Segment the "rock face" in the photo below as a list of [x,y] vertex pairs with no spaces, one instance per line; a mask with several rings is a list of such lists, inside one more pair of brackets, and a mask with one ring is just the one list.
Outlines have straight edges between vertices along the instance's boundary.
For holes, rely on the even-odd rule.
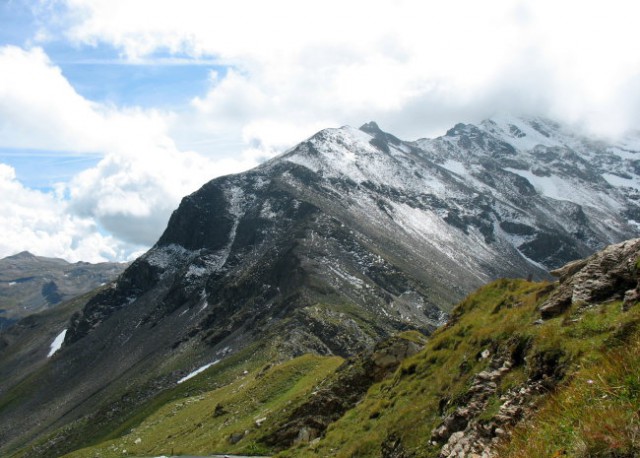
[[640,239],[634,239],[607,247],[603,250],[586,259],[573,262],[551,273],[559,278],[559,286],[540,308],[542,318],[546,319],[560,314],[573,304],[582,304],[586,306],[594,302],[606,299],[626,299],[627,304],[638,299],[637,260],[640,249]]
[[[72,320],[65,345],[79,341],[119,311],[132,305],[145,313],[136,318],[151,324],[177,312],[185,314],[184,332],[172,338],[176,347],[196,336],[214,347],[232,335],[242,335],[286,317],[294,320],[297,326],[286,325],[288,336],[282,343],[292,355],[307,351],[345,355],[365,349],[394,330],[417,327],[426,331],[443,322],[450,306],[475,287],[497,277],[528,276],[544,279],[547,270],[592,253],[606,244],[639,235],[632,216],[639,213],[633,144],[608,145],[580,137],[547,120],[506,118],[487,121],[478,126],[458,124],[439,139],[404,142],[369,122],[360,128],[325,129],[283,155],[247,173],[216,179],[183,200],[157,244],[129,268],[115,288],[95,298]],[[377,326],[367,326],[341,308],[344,303],[352,304]]]
[[431,439],[434,443],[444,443],[438,458],[452,458],[474,456],[486,458],[494,457],[493,447],[502,439],[508,435],[507,431],[533,411],[533,399],[553,388],[557,379],[549,377],[548,373],[541,373],[533,377],[525,383],[510,390],[499,398],[501,403],[496,414],[488,419],[483,419],[489,398],[495,394],[501,379],[512,370],[514,363],[508,359],[504,361],[499,358],[495,358],[491,361],[490,370],[480,372],[475,376],[472,384],[468,391],[468,400],[464,407],[459,407],[444,419],[443,424],[433,431]]

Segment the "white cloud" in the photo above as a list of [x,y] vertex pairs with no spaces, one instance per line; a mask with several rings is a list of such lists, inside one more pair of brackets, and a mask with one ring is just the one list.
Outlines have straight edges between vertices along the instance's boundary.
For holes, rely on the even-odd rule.
[[[598,130],[617,131],[636,126],[640,119],[638,94],[633,90],[631,103],[628,96],[640,72],[640,54],[635,51],[635,20],[640,12],[640,6],[624,0],[580,2],[501,0],[488,4],[471,0],[448,2],[426,2],[419,0],[326,1],[316,5],[294,1],[276,0],[269,2],[245,0],[225,3],[185,0],[178,3],[149,0],[59,0],[52,3],[66,7],[66,37],[80,44],[103,42],[117,47],[130,59],[142,59],[161,51],[196,57],[208,56],[238,69],[212,81],[210,92],[193,103],[213,126],[232,123],[236,133],[255,122],[300,126],[322,121],[332,125],[355,124],[372,119],[385,120],[387,128],[407,138],[426,135],[461,119],[488,117],[498,109],[545,114],[574,122],[583,122]],[[442,109],[445,119],[435,120],[434,112]]]
[[68,185],[70,196],[70,209],[80,216],[94,218],[108,231],[127,243],[148,246],[153,245],[165,227],[171,212],[176,208],[182,197],[194,191],[204,183],[216,176],[242,171],[258,163],[251,158],[240,160],[219,160],[214,162],[193,152],[179,152],[174,148],[150,150],[145,154],[123,156],[109,153],[96,167],[78,174]]
[[0,47],[0,135],[3,147],[51,149],[80,152],[93,152],[116,151],[122,154],[131,154],[172,143],[165,133],[171,115],[153,110],[144,111],[137,108],[120,109],[91,102],[78,94],[63,75],[59,67],[55,66],[41,48],[26,50],[13,46]]
[[54,193],[45,193],[25,188],[16,179],[15,170],[5,164],[0,164],[0,230],[3,234],[0,240],[0,258],[26,250],[39,255],[63,258],[72,261],[82,260],[96,262],[111,259],[123,259],[127,251],[132,248],[108,236],[102,235],[92,220],[75,216],[68,212],[66,202]]
[[[15,47],[0,47],[0,135],[2,147],[64,150],[70,153],[90,151],[103,157],[96,166],[80,173],[68,183],[60,184],[59,196],[31,190],[19,184],[12,169],[4,168],[3,183],[17,198],[10,202],[3,192],[6,210],[0,224],[6,243],[0,247],[0,254],[11,254],[18,248],[33,251],[37,254],[54,254],[72,259],[83,256],[85,260],[124,259],[133,250],[152,245],[160,235],[172,210],[176,208],[181,198],[215,176],[240,171],[257,164],[256,158],[248,155],[213,161],[195,152],[180,152],[167,132],[175,115],[151,110],[105,106],[88,100],[79,95],[40,48],[25,50]],[[101,236],[99,228],[110,235]]]

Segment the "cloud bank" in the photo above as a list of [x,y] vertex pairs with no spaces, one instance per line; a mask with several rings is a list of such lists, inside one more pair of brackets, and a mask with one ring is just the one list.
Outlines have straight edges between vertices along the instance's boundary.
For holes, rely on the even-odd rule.
[[[277,0],[266,2],[246,0],[224,4],[195,0],[160,2],[149,0],[68,0],[52,2],[65,11],[65,37],[78,45],[105,43],[118,48],[127,59],[136,60],[164,52],[196,58],[211,57],[238,70],[213,79],[209,93],[193,102],[196,108],[213,119],[235,120],[244,125],[267,118],[272,124],[279,123],[286,132],[293,124],[360,121],[375,117],[409,138],[441,129],[462,118],[487,117],[499,110],[540,112],[614,134],[637,124],[639,119],[637,84],[640,71],[640,54],[634,48],[636,23],[640,7],[623,0],[607,2],[585,1],[577,5],[572,2],[498,0],[489,4],[473,1],[431,2],[404,0],[392,2],[381,0],[343,2],[332,0],[313,5],[301,2]],[[414,107],[411,114],[405,115],[406,107]]]

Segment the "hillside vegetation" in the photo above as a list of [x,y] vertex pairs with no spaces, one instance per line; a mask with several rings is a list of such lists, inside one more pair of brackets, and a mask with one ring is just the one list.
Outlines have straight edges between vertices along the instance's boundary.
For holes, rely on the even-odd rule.
[[561,281],[536,283],[518,279],[504,279],[488,284],[466,298],[454,309],[450,322],[427,339],[413,330],[378,345],[374,350],[345,361],[337,357],[306,355],[274,365],[258,360],[250,367],[238,360],[214,366],[176,388],[115,438],[72,453],[68,457],[152,456],[178,454],[242,453],[291,457],[383,457],[388,458],[482,456],[519,457],[528,456],[631,457],[640,455],[640,307],[637,303],[640,239],[608,247],[587,260],[572,263],[556,272]]

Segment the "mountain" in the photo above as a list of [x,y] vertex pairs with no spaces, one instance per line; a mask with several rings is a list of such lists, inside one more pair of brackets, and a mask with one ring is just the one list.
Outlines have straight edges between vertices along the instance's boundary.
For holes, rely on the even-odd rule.
[[0,329],[28,315],[41,311],[88,292],[115,279],[126,268],[126,264],[118,263],[103,263],[93,264],[82,262],[72,264],[62,259],[36,256],[26,251],[18,254],[0,259]]
[[[529,282],[523,279],[501,279],[481,287],[454,308],[450,321],[427,338],[414,331],[404,332],[345,362],[334,356],[305,355],[277,364],[240,371],[228,379],[231,366],[216,366],[178,386],[129,430],[97,445],[70,454],[67,458],[171,455],[175,453],[201,455],[215,453],[275,455],[280,458],[309,457],[453,458],[458,457],[634,457],[640,455],[640,365],[637,355],[640,348],[640,238],[610,246],[584,260],[575,261],[554,272],[558,282]],[[549,305],[565,304],[557,314],[547,314]],[[226,383],[216,386],[211,381],[226,379]]]
[[[592,253],[603,246],[639,235],[637,148],[631,139],[611,144],[584,138],[548,120],[514,118],[453,127],[443,138],[403,142],[370,122],[360,128],[325,129],[282,155],[250,171],[213,180],[182,201],[156,245],[128,267],[115,283],[95,294],[56,336],[64,334],[64,342],[46,365],[13,368],[18,375],[2,387],[0,403],[0,452],[27,446],[28,456],[53,456],[108,439],[141,420],[140,414],[160,407],[160,400],[184,392],[182,386],[199,370],[218,374],[206,389],[232,381],[240,371],[260,370],[305,354],[350,357],[399,332],[416,330],[427,335],[445,323],[453,305],[478,286],[498,277],[549,279],[547,270]],[[26,337],[4,346],[7,353],[30,347]],[[304,365],[322,372],[325,364],[306,359]],[[42,360],[50,349],[40,348]]]
[[[280,456],[348,457],[352,456],[409,457],[561,457],[631,457],[640,455],[640,415],[640,366],[637,356],[640,345],[640,267],[640,238],[608,247],[587,259],[567,265],[554,273],[560,281],[552,283],[532,283],[521,280],[499,280],[483,287],[454,308],[451,321],[433,334],[422,351],[405,359],[392,377],[370,388],[355,407],[331,426],[320,440],[292,448]],[[551,317],[540,311],[557,302],[565,304],[563,311]]]

